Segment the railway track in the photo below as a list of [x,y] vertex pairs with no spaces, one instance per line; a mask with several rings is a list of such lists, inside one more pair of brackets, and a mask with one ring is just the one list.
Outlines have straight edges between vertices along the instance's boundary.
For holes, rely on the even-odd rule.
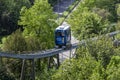
[[[54,55],[59,54],[63,52],[67,51],[69,50],[65,50],[61,48],[59,49],[53,48],[55,49],[51,49],[46,51],[42,51],[34,53],[18,54],[11,53],[1,52],[0,53],[0,57],[6,57],[11,58],[24,59],[33,59],[42,58],[49,57]],[[71,50],[72,49],[74,49],[78,47],[78,45],[84,45],[85,44],[85,40],[83,40],[78,43],[76,43],[72,44]],[[115,35],[120,33],[120,31],[116,31],[114,32],[113,32],[106,34],[106,36],[111,37],[115,36]],[[93,41],[94,41],[98,39],[98,37],[94,37],[94,38],[89,39]],[[101,37],[102,37],[102,36],[101,35]]]

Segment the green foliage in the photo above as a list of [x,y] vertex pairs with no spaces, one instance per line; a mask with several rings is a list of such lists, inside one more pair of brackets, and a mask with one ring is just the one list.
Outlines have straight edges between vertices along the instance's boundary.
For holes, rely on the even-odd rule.
[[[0,80],[16,80],[12,77],[11,76],[9,73],[10,72],[7,72],[5,67],[2,66],[1,68],[0,66]],[[0,65],[1,66],[1,63]]]
[[118,18],[120,21],[120,4],[118,4],[117,7],[117,12]]
[[[81,40],[81,39],[88,38],[92,36],[92,37],[99,34],[109,32],[114,30],[112,29],[114,28],[109,28],[109,30],[107,29],[110,25],[110,22],[117,22],[117,14],[116,10],[117,8],[116,4],[117,6],[119,2],[118,0],[82,0],[80,4],[72,14],[69,19],[68,22],[72,27],[73,32],[75,36],[76,37]],[[118,5],[118,9],[119,11],[119,7]],[[116,30],[117,28],[113,29]]]
[[26,50],[28,51],[32,51],[41,50],[41,46],[38,38],[33,36],[31,37],[32,36],[26,38],[27,48]]
[[111,56],[115,55],[116,53],[117,55],[116,50],[115,48],[114,50],[111,39],[103,38],[101,39],[100,39],[96,41],[92,42],[94,41],[91,41],[87,43],[87,47],[89,54],[90,54],[98,61],[100,61],[103,67],[106,68],[107,64],[108,65],[111,58]]
[[[37,0],[39,1],[36,0],[36,1],[32,7],[28,9],[25,7],[22,8],[20,13],[21,13],[19,24],[19,25],[23,25],[24,27],[23,35],[24,35],[26,39],[27,37],[27,42],[31,44],[29,45],[32,45],[30,40],[33,39],[31,40],[35,40],[37,41],[32,41],[39,46],[43,47],[45,50],[45,48],[49,48],[53,47],[54,43],[54,30],[56,26],[57,28],[57,24],[55,23],[56,15],[53,13],[52,8],[48,3],[47,1],[43,1],[39,0],[41,1]],[[36,48],[35,46],[31,47],[31,48],[35,47]],[[38,48],[42,49],[39,47],[38,47]]]
[[85,9],[92,10],[92,9],[95,5],[95,1],[97,0],[84,0],[83,2],[82,0],[77,10],[78,10],[83,12]]
[[41,71],[36,73],[36,80],[51,80],[52,79],[52,75],[56,72],[56,69],[50,69],[49,71],[45,68]]
[[22,37],[22,32],[21,34],[20,30],[18,30],[14,33],[11,33],[13,34],[7,37],[2,39],[2,50],[4,51],[8,51],[13,52],[11,51],[17,52],[21,52],[26,50],[26,42],[23,36]]
[[[104,9],[106,11],[110,14],[108,18],[111,22],[116,22],[117,20],[116,6],[119,2],[119,0],[85,0],[83,1],[82,1],[78,9],[81,13],[82,12],[86,9],[89,9],[87,10],[92,11],[94,7],[95,8],[98,8],[102,10]],[[103,12],[102,15],[104,14]],[[97,13],[99,13],[98,11]],[[100,11],[100,13],[101,13],[101,12]]]
[[19,24],[24,26],[24,32],[25,36],[28,35],[32,36],[31,35],[37,36],[39,35],[40,37],[41,33],[43,35],[48,35],[46,34],[50,31],[49,30],[53,29],[55,23],[53,23],[54,18],[55,20],[55,14],[54,16],[51,6],[46,2],[48,1],[39,1],[39,0],[35,2],[34,6],[33,6],[29,9],[28,9],[25,7],[22,8],[21,13]]
[[3,59],[3,63],[6,73],[10,74],[9,75],[12,79],[13,80],[19,79],[21,71],[22,61],[18,59],[14,59],[10,58],[12,59],[4,58]]
[[120,56],[113,56],[111,59],[111,60],[108,66],[107,67],[106,71],[107,77],[107,79],[105,80],[119,80],[120,78]]
[[83,54],[80,54],[84,56],[85,57],[80,57],[77,59],[75,59],[69,60],[63,63],[57,73],[53,75],[52,80],[97,80],[95,79],[100,80],[104,78],[101,76],[103,73],[102,67],[98,66],[100,65],[100,63],[94,60],[95,59],[88,54],[90,53],[85,53],[85,55],[83,51]]
[[102,9],[105,9],[109,11],[111,15],[109,18],[110,21],[112,22],[116,22],[117,20],[116,6],[119,2],[119,0],[96,0],[96,6]]
[[86,10],[85,12],[81,13],[78,12],[80,11],[75,11],[72,15],[68,22],[72,27],[73,33],[79,40],[81,40],[85,38],[90,38],[92,36],[93,37],[95,35],[99,35],[100,33],[104,33],[105,30],[108,25],[107,19],[106,21],[103,21],[101,17],[94,13]]
[[117,30],[120,30],[120,4],[117,5],[117,9],[118,21],[117,26]]
[[19,15],[19,12],[23,6],[26,6],[28,8],[31,6],[29,0],[17,0],[19,1],[13,0],[0,0],[0,35],[7,35],[13,32],[20,27],[17,25],[17,24],[19,17],[20,13]]
[[[119,80],[119,73],[120,71],[118,70],[120,66],[119,67],[120,63],[119,65],[120,60],[119,56],[115,57],[112,56],[117,55],[119,55],[119,48],[113,48],[111,40],[112,39],[102,38],[101,39],[93,42],[89,40],[90,41],[85,43],[87,44],[84,46],[80,46],[77,50],[77,59],[72,59],[67,61],[62,64],[57,72],[53,75],[52,80],[74,80],[72,79],[77,80],[87,80],[85,79],[92,80]],[[112,57],[112,60],[111,58]]]
[[57,0],[48,0],[48,2],[52,5],[50,6],[54,6],[57,2]]
[[92,9],[92,11],[102,17],[102,20],[107,20],[111,15],[109,11],[108,10],[95,7]]
[[[43,1],[39,0],[36,0],[34,5],[30,8],[28,10],[29,5],[27,0],[24,0],[16,2],[14,0],[10,1],[7,0],[3,1],[0,4],[1,5],[5,5],[0,7],[0,19],[1,17],[0,24],[0,31],[2,32],[11,29],[11,25],[14,27],[10,32],[15,31],[19,14],[19,11],[21,8],[19,24],[20,26],[24,26],[24,30],[23,33],[18,30],[9,36],[3,39],[1,47],[2,47],[2,50],[7,51],[21,52],[26,51],[32,51],[43,50],[51,48],[54,46],[54,30],[57,25],[55,22],[56,17],[53,13],[51,6],[48,4],[47,0]],[[120,78],[120,71],[119,69],[120,65],[119,48],[114,48],[110,39],[103,38],[101,39],[96,41],[92,41],[86,42],[85,46],[80,46],[77,51],[76,53],[78,58],[74,59],[66,60],[60,67],[58,71],[56,73],[55,69],[49,71],[48,70],[43,68],[46,67],[47,60],[45,59],[40,62],[39,61],[36,63],[41,63],[41,68],[41,72],[37,71],[36,77],[36,80],[89,80],[119,80]],[[85,38],[89,38],[100,34],[105,32],[109,24],[108,20],[112,21],[116,21],[117,20],[116,11],[116,4],[120,1],[116,0],[83,0],[80,4],[78,8],[73,13],[68,21],[72,28],[74,35],[80,40]],[[0,69],[0,79],[14,79],[12,78],[18,79],[20,75],[21,66],[21,62],[20,60],[8,59],[4,59],[4,63],[5,67]],[[11,22],[14,19],[13,23],[11,24],[9,29],[7,22],[8,22],[9,18]],[[117,9],[118,17],[119,15],[119,5]],[[26,62],[27,66],[31,63],[30,62]],[[65,12],[64,15],[68,15],[68,12]],[[39,65],[37,65],[36,70],[40,67]],[[26,8],[27,7],[20,8],[24,5],[28,7]],[[29,69],[25,72],[29,73]],[[53,3],[54,0],[49,0]],[[2,28],[4,24],[5,28]],[[10,72],[10,75],[6,74]],[[12,24],[15,23],[15,26]],[[1,28],[1,24],[2,22],[2,26]]]

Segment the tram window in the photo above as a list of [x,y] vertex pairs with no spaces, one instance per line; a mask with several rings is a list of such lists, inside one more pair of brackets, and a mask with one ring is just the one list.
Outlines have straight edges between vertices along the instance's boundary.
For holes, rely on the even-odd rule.
[[64,33],[62,32],[56,32],[56,36],[64,36]]
[[61,36],[61,32],[56,32],[56,36]]
[[70,31],[69,28],[66,32],[67,36],[70,35]]

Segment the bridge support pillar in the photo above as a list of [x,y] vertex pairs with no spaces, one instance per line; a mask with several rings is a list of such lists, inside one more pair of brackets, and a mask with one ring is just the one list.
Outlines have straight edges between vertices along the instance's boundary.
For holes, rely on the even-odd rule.
[[78,56],[76,53],[78,48],[75,49],[74,58],[76,58],[77,60]]
[[[30,64],[31,70],[30,74],[31,72],[30,77],[31,79],[29,80],[35,80],[35,64],[34,59],[30,59]],[[20,75],[20,80],[25,80],[25,73],[26,61],[24,58],[22,64],[21,77]]]
[[[56,58],[53,58],[53,56],[49,57],[48,58],[48,70],[54,65],[56,68],[57,69],[58,69],[60,65],[59,54],[56,54],[54,57]],[[53,64],[51,67],[51,62]]]
[[23,59],[22,64],[22,68],[21,73],[20,80],[24,80],[25,76],[24,78],[25,72],[25,59]]
[[35,80],[35,64],[34,59],[31,59],[31,64],[32,62],[31,67],[32,67],[31,70],[31,79],[34,80]]
[[48,72],[51,67],[50,62],[51,64],[52,57],[50,57],[52,56],[48,57]]
[[1,69],[3,64],[2,61],[2,57],[0,57],[0,69]]
[[59,54],[56,55],[57,61],[57,69],[58,69],[60,65]]

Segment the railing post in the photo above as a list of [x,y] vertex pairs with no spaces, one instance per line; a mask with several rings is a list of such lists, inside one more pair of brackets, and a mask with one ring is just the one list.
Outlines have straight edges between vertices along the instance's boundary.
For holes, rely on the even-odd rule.
[[24,80],[25,79],[24,74],[25,76],[25,59],[23,59],[22,63],[22,67],[20,80]]

